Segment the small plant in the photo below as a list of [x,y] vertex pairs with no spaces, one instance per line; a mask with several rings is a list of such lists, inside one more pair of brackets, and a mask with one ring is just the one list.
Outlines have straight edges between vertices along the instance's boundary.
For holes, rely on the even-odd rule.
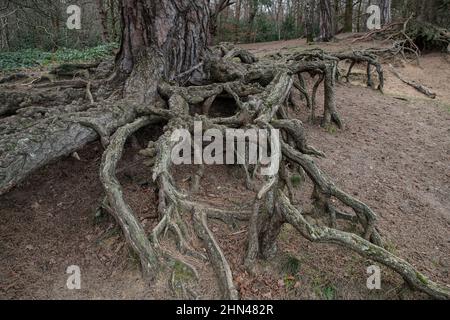
[[337,130],[335,126],[333,125],[329,125],[326,127],[326,131],[330,134],[334,135],[335,134]]
[[332,300],[336,299],[336,291],[335,287],[331,285],[326,285],[322,290],[322,297],[327,300]]
[[283,279],[284,285],[287,290],[291,290],[294,289],[295,285],[297,281],[296,277],[289,275],[285,275]]
[[312,281],[312,285],[317,296],[327,300],[332,300],[336,299],[337,293],[335,286],[331,284],[328,280],[324,279],[319,275],[316,275]]
[[186,266],[181,263],[177,261],[176,261],[173,268],[173,280],[179,282],[187,282],[195,278],[195,275]]
[[292,275],[296,275],[299,273],[300,269],[301,263],[299,259],[292,255],[288,254],[286,258],[284,260],[282,264],[282,269],[285,274]]
[[302,181],[302,177],[299,175],[293,175],[291,178],[291,182],[293,186],[297,188],[298,187],[301,185]]
[[108,220],[108,216],[104,211],[104,210],[100,205],[94,212],[93,220],[93,224],[96,225],[98,225]]
[[296,284],[299,280],[299,274],[301,263],[299,259],[292,255],[288,254],[287,256],[282,259],[282,261],[281,268],[284,275],[283,278],[284,287],[289,291],[289,290],[293,290],[295,288]]

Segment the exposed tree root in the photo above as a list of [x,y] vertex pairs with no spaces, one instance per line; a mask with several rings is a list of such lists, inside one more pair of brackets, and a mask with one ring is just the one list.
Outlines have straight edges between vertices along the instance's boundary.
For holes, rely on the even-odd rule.
[[[339,189],[318,167],[310,156],[324,157],[323,153],[308,144],[301,121],[290,118],[286,105],[293,90],[299,90],[306,98],[307,103],[313,111],[318,85],[324,83],[324,108],[322,124],[343,127],[335,102],[335,85],[338,63],[343,60],[351,60],[352,65],[362,62],[368,64],[368,83],[372,85],[371,66],[377,67],[381,90],[383,86],[383,72],[375,57],[366,53],[332,54],[317,51],[258,61],[248,52],[227,46],[216,48],[219,55],[204,63],[204,69],[210,76],[205,83],[195,86],[181,87],[161,81],[151,86],[158,94],[151,104],[141,103],[137,105],[124,100],[120,104],[94,103],[81,110],[75,105],[47,112],[44,118],[31,123],[18,114],[0,121],[0,151],[0,193],[4,192],[23,179],[28,173],[51,160],[74,151],[100,135],[107,146],[102,159],[100,178],[106,193],[104,208],[114,216],[124,233],[126,241],[139,257],[144,273],[153,279],[165,265],[182,266],[192,274],[195,281],[199,278],[196,268],[182,257],[211,261],[218,278],[223,298],[239,299],[238,291],[233,283],[232,271],[207,222],[208,218],[220,220],[232,226],[238,221],[248,221],[248,238],[245,265],[252,272],[258,259],[269,259],[276,252],[276,240],[284,223],[290,223],[305,237],[311,241],[340,244],[399,273],[412,288],[426,293],[434,298],[449,299],[448,290],[430,281],[407,263],[382,248],[382,239],[376,227],[376,214],[365,204]],[[259,171],[264,167],[260,163],[252,167],[246,161],[242,166],[245,171],[249,189],[256,190],[252,209],[231,210],[212,208],[189,199],[189,192],[179,189],[172,173],[171,151],[177,143],[171,136],[178,128],[194,133],[194,121],[201,121],[205,130],[212,128],[222,131],[231,128],[280,129],[279,139],[274,138],[269,148],[281,170],[265,176]],[[125,201],[122,189],[116,175],[116,167],[121,157],[126,139],[139,129],[156,122],[165,123],[164,132],[156,141],[152,141],[139,153],[146,157],[145,165],[151,168],[158,190],[158,225],[148,234]],[[314,185],[313,200],[314,213],[328,218],[329,226],[309,224],[300,211],[290,203],[296,198],[290,179],[290,171],[306,174]],[[209,111],[213,102],[220,95],[235,100],[236,109],[230,116],[211,116]],[[197,293],[177,278],[174,267],[169,282],[177,296],[195,298]],[[338,219],[362,226],[361,236],[336,229]],[[177,254],[167,248],[162,240],[169,231],[177,246]],[[192,180],[192,192],[198,190],[204,170],[201,165]],[[310,96],[306,87],[305,74],[318,75]],[[208,258],[196,247],[195,234],[201,239],[207,253]],[[24,109],[23,114],[27,112],[32,116],[42,115],[42,109]],[[339,201],[341,206],[353,210],[353,215],[343,211],[334,205],[333,199]],[[198,105],[204,113],[200,116],[191,110]],[[182,78],[190,79],[188,73]]]
[[351,64],[345,77],[349,82],[349,78],[351,71],[355,64],[360,63],[367,63],[367,86],[372,88],[374,87],[374,83],[372,79],[372,66],[374,66],[378,75],[379,84],[377,88],[378,90],[383,91],[384,83],[384,76],[383,69],[376,56],[371,53],[366,52],[362,51],[356,51],[350,54],[341,53],[334,54],[340,61],[347,60],[351,61]]
[[29,78],[29,75],[28,75],[24,73],[16,73],[0,78],[0,84],[2,84],[19,80],[21,80]]
[[0,90],[0,117],[12,115],[19,110],[24,108],[37,106],[52,107],[69,104],[79,99],[83,98],[85,91],[80,88],[71,88],[73,87],[57,91],[50,89],[45,89],[37,91],[32,90],[10,89]]
[[[69,155],[82,147],[87,143],[95,140],[98,136],[92,128],[93,123],[108,136],[121,126],[133,121],[135,117],[135,112],[132,106],[106,105],[94,106],[85,111],[78,111],[79,106],[75,105],[49,110],[44,117],[13,116],[3,119],[0,123],[0,194],[4,193],[28,176],[29,173],[59,157]],[[74,122],[72,118],[80,118],[89,119],[91,125],[87,126]]]
[[393,74],[404,83],[412,87],[421,93],[432,99],[436,99],[436,93],[433,92],[428,88],[414,81],[409,80],[400,75],[398,71],[394,69],[392,65],[390,65],[390,68]]
[[77,64],[73,63],[66,63],[64,64],[59,65],[56,67],[51,69],[49,73],[52,74],[60,76],[73,77],[77,76],[90,71],[95,72],[95,70],[99,65],[101,63],[84,63],[86,64],[81,63]]
[[392,47],[388,48],[376,48],[365,51],[388,58],[396,58],[399,54],[402,59],[408,60],[409,55],[420,64],[419,58],[422,50],[439,50],[445,52],[450,44],[450,33],[448,29],[440,28],[430,23],[420,21],[416,19],[411,15],[410,17],[401,21],[397,21],[389,24],[380,29],[371,31],[360,37],[353,40],[353,42],[368,40],[376,38],[386,41],[393,41]]
[[203,240],[211,262],[213,265],[216,273],[218,277],[222,292],[222,297],[226,299],[237,300],[239,297],[238,293],[234,285],[230,267],[222,251],[216,241],[212,233],[209,229],[207,223],[207,213],[200,211],[194,211],[194,226],[198,236]]
[[[335,197],[345,205],[353,209],[356,215],[358,220],[364,229],[364,237],[381,246],[381,240],[379,235],[375,228],[375,224],[377,218],[374,212],[365,204],[342,191],[326,178],[319,168],[315,165],[312,159],[308,156],[297,151],[286,144],[283,144],[283,154],[287,157],[301,166],[315,185],[315,194],[313,195],[318,201],[318,209],[326,214],[335,215],[337,210],[331,205],[330,198]],[[334,219],[332,215],[332,220]]]
[[146,276],[155,276],[158,266],[158,258],[156,253],[149,241],[140,223],[133,214],[132,210],[126,203],[123,197],[123,192],[119,183],[115,175],[115,171],[122,154],[125,141],[132,133],[153,122],[149,117],[143,117],[118,129],[112,138],[111,143],[108,147],[103,156],[100,172],[100,179],[104,187],[107,199],[105,206],[111,214],[115,217],[123,232],[127,241],[138,255],[139,255],[143,271]]
[[328,243],[332,243],[340,245],[350,249],[358,253],[363,256],[380,263],[400,274],[409,285],[414,289],[424,292],[437,299],[450,299],[450,293],[448,289],[433,282],[426,277],[405,261],[397,257],[386,250],[354,234],[322,226],[310,224],[295,207],[291,205],[285,195],[279,192],[279,208],[288,223],[295,227],[304,237],[313,242]]

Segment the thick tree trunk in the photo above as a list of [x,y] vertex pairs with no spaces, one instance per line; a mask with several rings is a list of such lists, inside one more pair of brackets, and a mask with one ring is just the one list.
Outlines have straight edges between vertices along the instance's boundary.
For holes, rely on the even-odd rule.
[[[116,72],[120,79],[130,78],[127,84],[127,92],[140,96],[144,93],[144,101],[153,96],[156,80],[163,77],[169,80],[179,80],[180,76],[199,64],[203,60],[210,36],[210,14],[207,0],[170,0],[164,1],[142,0],[122,0],[121,7],[121,15],[123,28],[121,46],[116,62],[117,68]],[[191,73],[199,72],[200,68]]]

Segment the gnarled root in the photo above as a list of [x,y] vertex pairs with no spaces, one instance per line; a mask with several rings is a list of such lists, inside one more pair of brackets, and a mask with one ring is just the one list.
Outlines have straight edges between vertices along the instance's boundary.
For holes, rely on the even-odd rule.
[[[322,173],[310,156],[326,156],[307,143],[301,120],[291,119],[285,106],[293,88],[305,95],[309,104],[313,109],[316,89],[323,80],[325,104],[322,124],[344,126],[335,106],[335,86],[338,62],[345,59],[377,66],[376,61],[366,54],[334,55],[318,52],[289,56],[275,61],[267,60],[258,62],[246,52],[223,47],[220,57],[205,62],[205,70],[210,70],[212,84],[189,87],[179,87],[160,82],[151,86],[160,94],[153,105],[127,105],[127,109],[119,106],[94,105],[82,110],[72,109],[53,113],[31,125],[20,115],[0,121],[0,151],[6,151],[0,155],[0,194],[19,181],[29,172],[55,157],[74,151],[88,141],[95,139],[97,135],[107,137],[117,129],[111,138],[102,159],[100,178],[106,193],[105,208],[115,217],[132,249],[138,254],[144,273],[153,279],[164,266],[163,261],[168,261],[173,268],[169,283],[179,297],[194,298],[198,295],[177,277],[175,271],[180,265],[192,275],[195,282],[199,278],[196,267],[184,259],[210,260],[217,274],[223,298],[239,299],[238,291],[233,283],[232,271],[207,222],[208,218],[220,220],[233,226],[238,221],[248,222],[248,238],[245,265],[252,271],[259,258],[268,259],[276,250],[276,240],[284,223],[290,223],[305,237],[312,241],[342,245],[399,273],[411,287],[426,293],[434,298],[449,299],[448,290],[429,280],[410,265],[381,247],[382,241],[376,226],[376,215],[367,205],[336,187],[332,181]],[[246,171],[246,177],[257,190],[252,210],[232,210],[211,208],[199,202],[191,201],[186,193],[179,189],[173,176],[171,153],[177,142],[172,137],[176,129],[193,134],[196,121],[202,121],[204,131],[213,128],[223,132],[229,128],[251,128],[267,130],[274,167],[282,167],[264,176],[262,163],[255,165],[252,175],[246,160],[243,166]],[[124,199],[122,189],[116,175],[116,167],[121,157],[126,139],[139,129],[156,122],[166,122],[163,134],[139,153],[147,158],[145,164],[152,168],[154,181],[158,189],[158,224],[148,235]],[[311,224],[304,218],[302,212],[291,204],[296,195],[290,180],[289,171],[306,173],[314,187],[313,196],[315,211],[329,218],[330,226]],[[237,111],[233,115],[212,117],[208,111],[216,97],[222,95],[234,99]],[[351,223],[359,223],[363,229],[361,236],[336,229],[338,219]],[[307,73],[321,76],[313,88],[313,98],[309,98],[302,75]],[[169,230],[174,239],[179,253],[173,253],[162,240]],[[204,168],[202,165],[192,181],[194,191],[200,186]],[[193,240],[194,234],[201,239],[209,257],[204,256]],[[204,115],[191,115],[190,106],[204,106]],[[333,199],[355,212],[351,214],[342,211],[334,204]],[[35,116],[42,113],[36,108],[23,111]],[[29,130],[36,133],[35,139],[29,139]],[[380,88],[382,88],[382,72],[379,68]],[[291,201],[283,192],[287,188]],[[242,63],[236,63],[234,57],[239,57]],[[13,130],[12,126],[19,127],[19,133]],[[29,156],[38,151],[38,157]]]
[[409,80],[400,75],[398,71],[394,69],[392,65],[390,65],[390,69],[394,75],[404,83],[412,87],[421,93],[432,99],[435,99],[437,95],[432,91],[428,88],[414,81]]
[[278,206],[280,211],[288,223],[295,227],[304,237],[313,242],[338,244],[354,251],[363,256],[378,262],[386,266],[401,275],[406,282],[413,288],[426,293],[432,297],[438,299],[450,299],[450,293],[448,289],[433,282],[426,277],[405,261],[397,257],[386,250],[354,234],[322,226],[310,224],[303,216],[301,212],[291,205],[285,195],[279,193],[279,198]]
[[107,199],[106,209],[114,216],[121,228],[127,241],[139,256],[143,272],[146,276],[153,277],[156,275],[159,264],[158,256],[144,231],[141,224],[137,219],[129,206],[124,200],[121,186],[115,175],[116,168],[122,154],[125,141],[132,134],[139,129],[151,123],[153,119],[146,117],[142,117],[132,123],[119,128],[112,138],[111,142],[103,156],[100,173],[100,179],[104,187]]
[[199,212],[195,210],[194,213],[194,226],[198,236],[203,240],[211,262],[219,279],[220,286],[222,291],[223,298],[233,300],[237,300],[239,297],[238,293],[234,285],[231,270],[227,261],[222,251],[216,241],[212,233],[209,229],[207,223],[207,214],[202,211]]

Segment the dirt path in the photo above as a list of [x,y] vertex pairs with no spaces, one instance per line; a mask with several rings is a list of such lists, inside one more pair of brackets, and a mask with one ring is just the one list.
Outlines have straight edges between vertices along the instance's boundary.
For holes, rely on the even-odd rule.
[[[379,214],[379,228],[390,250],[403,257],[435,280],[450,285],[450,98],[448,64],[440,55],[435,54],[422,58],[422,69],[415,66],[400,69],[404,75],[423,82],[439,94],[436,100],[427,99],[388,75],[385,96],[374,90],[348,84],[338,84],[337,105],[347,127],[342,131],[326,130],[307,122],[306,110],[296,111],[306,125],[311,144],[325,152],[328,157],[317,162],[340,187],[368,203]],[[109,218],[95,219],[95,212],[103,193],[97,177],[102,148],[95,142],[79,152],[80,160],[70,157],[39,170],[28,181],[0,198],[0,298],[65,299],[76,298],[169,298],[164,282],[150,288],[141,278],[136,261],[126,248],[118,230]],[[246,228],[243,224],[232,230],[219,223],[212,225],[229,260],[242,298],[353,298],[357,299],[400,298],[396,291],[403,283],[398,277],[383,269],[381,291],[369,291],[366,287],[366,268],[373,263],[338,247],[310,244],[289,228],[284,228],[278,242],[279,254],[273,261],[262,263],[257,278],[246,274],[241,265],[245,247]],[[131,149],[122,162],[123,171],[119,175],[131,204],[147,228],[152,228],[156,200],[152,185],[147,183],[145,169],[132,165],[136,160]],[[209,168],[200,193],[204,198],[216,204],[236,204],[248,201],[244,186],[234,187],[231,170],[223,168]],[[71,264],[80,265],[82,273],[82,290],[66,289],[66,268]],[[209,267],[205,266],[203,272],[206,276],[201,285],[203,297],[217,297],[214,280]],[[261,54],[282,48],[279,42],[245,46]],[[298,261],[295,278],[288,269],[289,261]],[[292,41],[283,46],[297,47],[301,41]],[[404,298],[422,298],[421,295],[407,293]],[[341,44],[331,44],[331,50],[343,48]]]

